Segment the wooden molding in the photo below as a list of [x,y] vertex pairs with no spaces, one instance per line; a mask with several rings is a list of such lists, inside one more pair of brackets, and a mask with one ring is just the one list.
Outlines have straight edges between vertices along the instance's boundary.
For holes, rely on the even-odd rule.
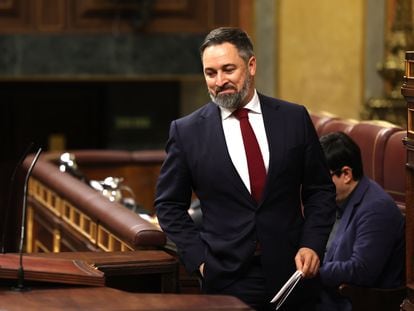
[[[250,32],[253,13],[253,0],[160,0],[150,1],[145,5],[145,1],[119,0],[0,0],[0,33],[32,32],[71,33],[123,33],[134,32],[157,33],[171,33],[175,32],[186,33],[204,33],[218,26],[240,26]],[[151,8],[148,12],[144,8]]]
[[[110,0],[75,0],[71,5],[70,25],[74,30],[93,31],[101,30],[106,31],[125,32],[136,31],[134,24],[136,19],[140,18],[140,2],[122,1],[116,3]],[[163,0],[159,0],[154,2],[149,13],[150,17],[147,24],[143,25],[142,30],[148,32],[170,32],[179,31],[190,32],[202,30],[202,25],[207,23],[207,13],[208,0],[179,0],[173,1]]]

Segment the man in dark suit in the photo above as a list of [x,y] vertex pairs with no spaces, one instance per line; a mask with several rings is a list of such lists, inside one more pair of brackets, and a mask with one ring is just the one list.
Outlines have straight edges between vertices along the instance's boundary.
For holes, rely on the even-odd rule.
[[334,132],[320,138],[336,188],[338,209],[336,222],[327,246],[327,251],[322,265],[320,269],[320,278],[324,287],[321,304],[319,310],[333,311],[338,310],[353,310],[350,302],[345,298],[338,295],[337,289],[342,283],[346,283],[365,287],[394,288],[404,285],[405,250],[404,243],[404,228],[405,222],[403,216],[393,200],[378,184],[364,176],[360,148],[350,137],[341,132]]
[[[302,271],[305,279],[288,299],[283,307],[287,310],[311,310],[314,303],[313,278],[317,273],[334,219],[335,207],[335,191],[317,135],[306,109],[302,106],[267,97],[257,92],[254,86],[256,62],[251,41],[245,32],[237,28],[223,27],[210,32],[200,48],[205,79],[212,101],[191,114],[172,122],[167,147],[167,156],[161,170],[157,187],[155,205],[160,225],[177,247],[181,259],[189,272],[199,272],[202,277],[202,290],[209,294],[227,294],[236,296],[258,310],[268,310],[271,298],[297,269]],[[244,141],[244,130],[235,115],[242,108],[248,108],[248,118],[259,146],[261,155],[253,161],[248,160],[249,156],[245,152],[253,143]],[[193,191],[199,199],[202,211],[202,224],[199,230],[187,213]],[[259,173],[252,178],[251,164],[264,173],[264,177]]]

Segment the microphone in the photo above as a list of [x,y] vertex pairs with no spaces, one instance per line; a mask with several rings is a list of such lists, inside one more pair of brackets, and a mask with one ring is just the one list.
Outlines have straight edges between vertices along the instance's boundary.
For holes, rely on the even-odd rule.
[[29,289],[24,286],[24,280],[23,257],[23,247],[25,231],[26,224],[25,224],[27,205],[27,189],[29,178],[34,167],[34,166],[38,159],[43,148],[39,148],[33,159],[25,177],[23,192],[23,202],[21,222],[21,231],[19,249],[19,260],[18,279],[18,283],[16,287],[13,287],[13,290],[18,291],[25,291]]
[[3,220],[2,244],[1,249],[1,251],[4,255],[5,251],[5,241],[7,229],[8,220],[9,216],[9,212],[11,208],[12,194],[14,186],[15,180],[16,175],[18,170],[29,153],[32,148],[34,144],[32,141],[27,147],[24,152],[21,156],[15,167],[10,179],[10,183],[9,194],[7,203],[7,207]]

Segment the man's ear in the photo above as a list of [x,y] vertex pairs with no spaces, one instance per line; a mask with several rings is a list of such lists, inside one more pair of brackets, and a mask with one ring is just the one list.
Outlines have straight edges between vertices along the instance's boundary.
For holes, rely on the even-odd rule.
[[249,59],[248,64],[248,70],[250,74],[250,75],[254,76],[256,72],[256,60],[255,56],[253,56]]
[[351,183],[349,182],[353,181],[353,175],[352,168],[351,168],[348,166],[344,166],[342,169],[342,170],[344,177],[344,182],[347,183]]

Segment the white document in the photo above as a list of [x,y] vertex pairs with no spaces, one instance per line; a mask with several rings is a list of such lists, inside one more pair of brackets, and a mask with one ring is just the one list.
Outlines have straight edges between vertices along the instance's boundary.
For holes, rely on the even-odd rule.
[[277,301],[276,310],[277,310],[281,307],[284,302],[294,288],[302,277],[303,275],[302,271],[297,270],[294,273],[273,298],[270,303],[276,303]]

